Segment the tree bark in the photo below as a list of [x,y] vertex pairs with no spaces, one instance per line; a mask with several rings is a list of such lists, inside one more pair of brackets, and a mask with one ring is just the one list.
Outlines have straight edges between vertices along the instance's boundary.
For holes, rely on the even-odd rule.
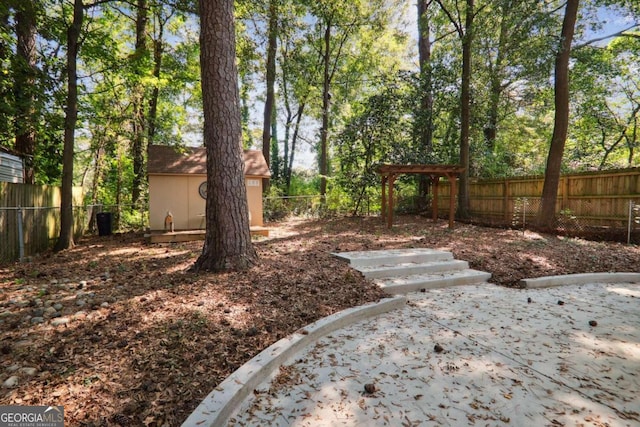
[[470,99],[470,84],[472,69],[472,51],[474,11],[474,0],[466,0],[467,6],[466,11],[464,35],[462,39],[463,59],[462,69],[461,110],[460,157],[460,163],[464,170],[460,175],[460,181],[458,199],[458,218],[469,218],[470,203],[469,196],[470,141],[469,143],[470,127],[470,116],[471,112]]
[[15,25],[17,37],[16,59],[14,69],[15,83],[14,87],[15,105],[15,127],[16,133],[15,150],[23,156],[25,165],[24,172],[24,182],[32,185],[35,181],[34,158],[36,147],[36,127],[37,117],[35,105],[36,88],[36,62],[37,58],[36,45],[36,10],[32,0],[23,0],[17,3],[17,8],[15,17],[16,21]]
[[290,195],[293,163],[296,150],[297,142],[299,133],[301,126],[303,115],[306,105],[306,100],[304,100],[298,107],[295,125],[293,135],[291,139],[291,146],[287,169],[286,182],[286,195]]
[[153,43],[153,73],[156,83],[153,88],[149,102],[149,107],[147,121],[147,134],[148,144],[153,144],[155,139],[156,131],[157,111],[159,95],[159,81],[162,69],[162,59],[164,48],[164,27],[167,21],[165,17],[159,12],[156,17],[158,30]]
[[538,218],[538,225],[544,228],[555,228],[555,220],[556,202],[563,155],[567,135],[569,120],[569,63],[572,43],[579,4],[579,0],[567,0],[560,40],[560,45],[556,55],[555,68],[555,115],[554,128],[546,165],[542,196],[542,203]]
[[[0,124],[0,139],[8,141],[13,134],[10,125],[13,118],[13,100],[12,85],[9,79],[0,80]],[[10,19],[10,4],[0,4],[0,72],[6,75],[9,71],[3,65],[8,61],[12,54],[11,47],[9,41],[11,32]]]
[[494,154],[497,133],[500,99],[502,95],[503,87],[503,64],[507,40],[508,24],[508,13],[511,9],[503,10],[502,16],[495,18],[500,20],[500,28],[498,45],[495,62],[490,69],[490,89],[487,122],[483,130],[487,151]]
[[[271,166],[271,146],[272,140],[271,129],[274,117],[275,90],[274,90],[276,74],[276,57],[277,45],[278,23],[278,0],[270,0],[269,5],[268,43],[267,50],[266,73],[266,85],[267,92],[264,106],[262,144],[262,152],[268,166]],[[269,189],[269,179],[263,179],[263,192],[267,193]]]
[[204,137],[207,155],[206,235],[202,253],[194,265],[194,270],[223,271],[248,269],[257,262],[257,255],[251,241],[246,192],[243,170],[244,165],[241,144],[241,125],[238,74],[236,66],[234,9],[232,0],[199,0],[201,25],[200,44],[201,73],[204,121]]
[[426,156],[432,152],[433,148],[433,134],[432,130],[433,124],[433,102],[432,85],[431,66],[430,62],[431,56],[431,47],[428,10],[431,0],[418,0],[417,6],[418,10],[418,30],[419,60],[421,79],[423,83],[423,89],[421,101],[423,128],[420,137],[422,154]]
[[63,160],[61,195],[61,217],[59,238],[54,249],[58,251],[72,248],[74,244],[73,233],[73,181],[75,130],[77,119],[77,104],[78,100],[77,79],[77,59],[79,48],[79,38],[84,16],[83,0],[74,0],[73,17],[72,23],[67,29],[67,58],[66,63],[67,85],[67,96],[65,116]]
[[320,183],[320,192],[323,202],[327,191],[328,163],[328,142],[329,120],[330,96],[331,72],[330,57],[332,21],[330,17],[326,19],[326,26],[324,34],[323,70],[322,116],[322,120],[319,163]]
[[[417,4],[418,14],[418,46],[420,71],[422,87],[421,100],[420,141],[420,155],[422,162],[426,162],[433,151],[433,102],[431,65],[430,61],[431,57],[431,47],[429,23],[428,10],[431,0],[418,0]],[[429,184],[430,180],[427,176],[419,175],[419,195],[425,198],[429,191]]]
[[144,108],[145,95],[144,86],[141,80],[144,73],[144,67],[143,65],[148,54],[147,37],[148,9],[147,0],[137,0],[136,32],[135,53],[133,58],[136,78],[135,83],[136,87],[132,88],[133,94],[133,116],[132,120],[133,136],[132,154],[133,162],[133,177],[131,201],[134,208],[138,205],[141,196],[142,188],[142,184],[145,177],[144,171],[145,133],[145,119]]

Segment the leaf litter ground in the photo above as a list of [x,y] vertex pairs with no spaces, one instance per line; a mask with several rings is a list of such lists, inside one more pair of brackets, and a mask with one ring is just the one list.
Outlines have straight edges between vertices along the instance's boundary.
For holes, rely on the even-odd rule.
[[202,242],[150,245],[138,234],[83,238],[73,250],[36,257],[28,262],[0,266],[0,317],[1,405],[64,405],[67,426],[131,425],[178,426],[198,404],[224,378],[269,345],[323,316],[384,297],[382,292],[329,253],[343,251],[422,247],[453,251],[455,258],[469,261],[471,267],[492,273],[491,283],[514,288],[522,278],[560,274],[611,271],[636,271],[640,261],[640,247],[613,243],[602,243],[513,230],[493,229],[458,223],[453,231],[442,223],[434,224],[421,217],[399,217],[393,229],[387,230],[379,218],[340,218],[324,220],[294,220],[272,225],[272,237],[255,241],[261,263],[246,273],[197,274],[187,271],[200,253]]

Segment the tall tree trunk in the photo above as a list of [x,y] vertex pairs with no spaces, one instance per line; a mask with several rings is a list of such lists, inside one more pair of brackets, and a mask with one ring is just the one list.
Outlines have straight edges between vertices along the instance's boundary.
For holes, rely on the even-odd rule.
[[[297,110],[295,114],[293,113],[287,84],[288,76],[287,67],[283,67],[282,74],[282,96],[284,107],[286,111],[286,120],[285,127],[284,146],[282,172],[284,180],[284,195],[289,196],[291,187],[292,170],[299,131],[301,122],[305,108],[307,95],[303,96],[299,101]],[[293,136],[291,134],[293,127]]]
[[[422,92],[421,94],[420,133],[419,137],[420,143],[420,154],[421,162],[426,162],[433,150],[433,102],[431,65],[430,61],[431,57],[431,47],[429,23],[428,8],[432,0],[418,0],[417,4],[418,14],[418,42],[419,60]],[[424,175],[419,175],[419,195],[423,197],[427,195],[429,191],[429,178]]]
[[293,121],[293,113],[290,104],[288,100],[288,96],[286,88],[286,84],[283,84],[283,102],[286,113],[285,126],[283,141],[283,154],[282,171],[282,175],[284,179],[285,187],[285,195],[289,195],[289,190],[286,184],[288,181],[287,177],[289,176],[289,162],[288,164],[290,142],[291,130],[292,125]]
[[292,174],[292,170],[296,149],[299,133],[304,112],[306,105],[306,97],[304,101],[298,107],[295,126],[291,142],[290,157],[289,155],[288,163],[286,181],[286,194],[289,195],[290,194],[290,190]]
[[483,130],[487,151],[491,153],[495,152],[495,144],[497,136],[498,118],[498,114],[500,103],[500,99],[503,91],[502,80],[505,44],[507,43],[508,19],[509,9],[503,11],[502,16],[495,18],[501,20],[498,47],[495,62],[491,68],[490,73],[490,85],[489,102],[487,118],[487,122]]
[[431,0],[418,0],[418,28],[419,60],[421,79],[423,84],[421,98],[421,117],[424,121],[422,131],[420,136],[422,155],[425,157],[433,151],[433,134],[432,130],[433,124],[433,105],[431,59],[431,47],[429,23],[428,10]]
[[[7,141],[11,139],[15,134],[10,127],[14,117],[13,112],[13,88],[11,79],[0,79],[0,140]],[[4,76],[8,75],[10,70],[5,65],[9,60],[12,54],[11,47],[9,42],[12,31],[9,22],[10,18],[9,3],[0,3],[0,71]]]
[[627,145],[629,153],[628,156],[628,165],[630,168],[633,163],[634,155],[634,149],[638,144],[638,121],[637,117],[634,117],[633,120],[632,134],[630,138],[625,136],[625,140],[627,141]]
[[465,28],[462,43],[463,52],[461,100],[461,120],[460,143],[460,163],[464,170],[460,176],[460,181],[458,199],[458,218],[469,218],[470,203],[469,196],[470,143],[469,139],[470,133],[470,116],[471,112],[470,99],[470,84],[472,69],[472,53],[474,10],[474,0],[466,0],[467,5],[466,9]]
[[[266,85],[267,92],[264,107],[262,143],[262,152],[268,166],[271,166],[271,147],[272,139],[271,130],[275,115],[274,114],[275,92],[274,88],[276,76],[276,58],[277,46],[278,24],[278,0],[270,0],[269,5],[268,43],[267,50],[266,73]],[[269,179],[263,179],[263,193],[269,192]]]
[[153,75],[157,84],[154,84],[149,102],[149,107],[147,121],[147,134],[148,144],[153,144],[155,139],[156,132],[157,110],[159,95],[159,83],[162,67],[162,59],[164,47],[164,43],[163,39],[164,33],[164,26],[166,22],[165,18],[158,13],[157,17],[158,32],[153,42]]
[[323,66],[323,82],[322,105],[322,120],[319,163],[320,183],[320,192],[321,196],[325,196],[327,191],[328,163],[328,142],[329,120],[330,96],[330,85],[331,81],[330,60],[331,36],[332,22],[331,18],[327,18],[324,39]]
[[280,165],[281,165],[281,161],[279,153],[278,134],[278,129],[277,125],[276,112],[274,108],[272,111],[271,137],[270,170],[271,168],[272,179],[277,182],[280,178],[281,174]]
[[67,29],[67,58],[66,63],[67,85],[67,96],[65,116],[62,183],[61,190],[61,211],[60,234],[55,247],[56,251],[72,248],[74,246],[73,231],[73,168],[75,136],[75,130],[77,119],[77,104],[78,100],[77,79],[77,59],[79,48],[79,38],[84,15],[83,0],[74,0],[73,21]]
[[36,127],[37,117],[35,105],[36,87],[36,12],[33,0],[22,0],[17,3],[17,8],[15,17],[17,38],[16,58],[14,69],[15,83],[14,87],[15,105],[15,127],[16,133],[15,150],[23,156],[25,165],[24,174],[25,183],[33,184],[35,179],[34,162],[34,157],[36,149]]
[[538,219],[538,225],[546,229],[555,227],[556,202],[562,161],[569,123],[569,63],[572,43],[579,4],[579,0],[567,0],[560,40],[560,45],[556,55],[555,68],[555,117],[553,134],[547,160],[542,196],[542,203]]
[[200,0],[200,48],[204,125],[204,138],[207,155],[206,235],[202,253],[194,265],[194,270],[222,271],[247,269],[257,262],[257,254],[251,242],[246,191],[243,172],[244,166],[241,142],[241,124],[238,79],[236,64],[234,11],[233,0]]
[[148,53],[147,40],[148,7],[147,0],[137,0],[136,33],[134,64],[136,77],[135,86],[133,89],[133,143],[132,147],[133,169],[133,177],[131,203],[135,209],[140,201],[142,189],[142,184],[145,178],[144,169],[145,135],[145,116],[144,111],[145,91],[142,82],[142,77],[144,73],[144,63]]

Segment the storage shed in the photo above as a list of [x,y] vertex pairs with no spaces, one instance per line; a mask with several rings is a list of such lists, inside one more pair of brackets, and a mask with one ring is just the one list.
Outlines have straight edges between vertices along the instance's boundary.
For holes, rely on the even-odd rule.
[[23,162],[21,158],[8,152],[0,147],[0,182],[24,183],[24,169]]
[[[206,177],[206,151],[205,147],[191,148],[176,148],[168,146],[151,145],[148,149],[149,213],[151,231],[160,231],[165,229],[165,219],[170,211],[175,230],[197,230],[205,228]],[[269,169],[261,151],[244,150],[244,172],[251,226],[263,227],[262,180],[270,177]]]

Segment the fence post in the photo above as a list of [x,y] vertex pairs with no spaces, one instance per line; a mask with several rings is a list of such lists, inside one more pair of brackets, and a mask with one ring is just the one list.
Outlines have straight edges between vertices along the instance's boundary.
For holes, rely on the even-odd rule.
[[634,218],[633,216],[634,208],[634,202],[635,201],[631,200],[629,202],[628,221],[627,240],[627,244],[630,244],[631,240],[631,236],[632,222]]
[[562,182],[563,182],[562,189],[562,194],[561,211],[569,208],[569,180],[570,180],[569,176],[566,176],[561,178]]
[[507,179],[506,178],[503,184],[503,203],[504,221],[507,222],[510,220],[513,214],[511,211],[511,206],[509,202],[509,180]]
[[19,253],[19,261],[22,261],[24,258],[24,246],[23,223],[23,215],[22,208],[18,205],[17,214],[17,227],[18,231]]

